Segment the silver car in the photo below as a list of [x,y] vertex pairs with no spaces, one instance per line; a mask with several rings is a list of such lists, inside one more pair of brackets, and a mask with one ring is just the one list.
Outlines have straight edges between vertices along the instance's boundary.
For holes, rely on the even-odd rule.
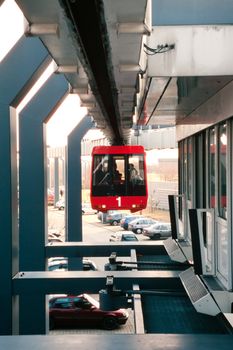
[[150,239],[154,239],[167,238],[171,236],[171,227],[170,223],[159,222],[157,223],[152,225],[148,227],[143,229],[143,235],[150,238]]
[[153,224],[157,223],[157,221],[150,218],[142,217],[144,218],[138,218],[132,221],[128,224],[128,229],[132,231],[137,234],[138,234],[142,233],[143,229]]

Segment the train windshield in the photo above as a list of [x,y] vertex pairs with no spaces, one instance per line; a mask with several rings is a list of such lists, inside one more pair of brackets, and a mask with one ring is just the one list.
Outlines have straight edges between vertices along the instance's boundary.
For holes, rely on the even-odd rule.
[[92,184],[92,195],[96,196],[146,196],[145,166],[144,161],[144,154],[99,154],[94,156],[93,161]]

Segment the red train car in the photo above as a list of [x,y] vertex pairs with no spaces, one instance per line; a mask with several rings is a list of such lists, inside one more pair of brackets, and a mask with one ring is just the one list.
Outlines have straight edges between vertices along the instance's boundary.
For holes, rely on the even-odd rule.
[[92,155],[91,191],[91,200],[92,208],[104,212],[111,210],[129,210],[133,212],[139,211],[146,208],[148,195],[147,187],[146,168],[146,155],[143,146],[125,146],[97,146],[93,148]]

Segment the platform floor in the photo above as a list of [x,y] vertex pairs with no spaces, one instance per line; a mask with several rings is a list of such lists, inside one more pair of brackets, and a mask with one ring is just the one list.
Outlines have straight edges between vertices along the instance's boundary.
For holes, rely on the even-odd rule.
[[77,334],[79,335],[36,336],[4,336],[0,337],[0,349],[3,350],[59,350],[88,350],[92,349],[107,350],[189,350],[232,350],[233,344],[233,336],[227,335],[173,335],[163,334],[131,335],[87,335]]
[[179,334],[225,334],[228,332],[218,317],[215,317],[198,313],[193,306],[188,297],[184,296],[176,297],[178,296],[169,296],[143,296],[142,298],[143,312],[145,328],[147,333],[156,333]]

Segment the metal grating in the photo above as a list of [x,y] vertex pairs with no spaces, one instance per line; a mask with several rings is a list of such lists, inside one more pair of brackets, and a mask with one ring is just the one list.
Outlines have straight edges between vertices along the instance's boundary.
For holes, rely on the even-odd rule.
[[174,251],[179,249],[176,242],[172,239],[168,239],[164,241],[164,245],[166,250],[169,256],[170,255],[174,252]]
[[171,260],[171,258],[167,255],[144,255],[140,257],[138,257],[138,263],[143,262],[143,264],[142,265],[138,264],[138,270],[170,270],[168,271],[177,270],[183,270],[187,268],[187,265]]
[[205,296],[209,294],[208,291],[198,276],[194,274],[193,269],[194,268],[189,268],[181,273],[180,276],[182,282],[192,302],[194,303],[196,302]]
[[[188,297],[182,296],[178,297],[172,296],[144,296],[142,298],[142,302],[144,321],[146,333],[169,334],[212,334],[226,334],[227,330],[222,322],[218,318],[196,312]],[[190,344],[185,348],[190,350]]]

